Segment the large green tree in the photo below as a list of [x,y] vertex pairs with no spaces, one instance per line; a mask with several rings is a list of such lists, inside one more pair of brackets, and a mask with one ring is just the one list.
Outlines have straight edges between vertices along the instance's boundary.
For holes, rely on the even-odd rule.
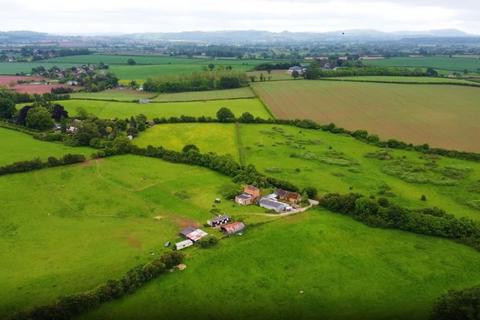
[[0,98],[0,118],[3,118],[8,119],[12,118],[15,113],[16,109],[15,108],[15,104],[13,100],[6,98]]
[[232,111],[229,109],[225,107],[223,107],[219,109],[216,114],[217,118],[220,122],[233,122],[235,119],[235,117]]
[[34,107],[28,111],[26,119],[26,123],[27,127],[34,129],[41,130],[45,130],[53,128],[54,123],[50,113],[46,108],[42,107]]

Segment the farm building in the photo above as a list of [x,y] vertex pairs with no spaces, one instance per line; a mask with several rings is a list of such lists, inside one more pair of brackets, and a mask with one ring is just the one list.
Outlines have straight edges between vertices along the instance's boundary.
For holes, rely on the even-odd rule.
[[260,189],[254,186],[250,185],[245,185],[243,193],[235,197],[235,202],[242,205],[250,205],[254,203],[261,196],[261,192]]
[[189,234],[197,229],[198,228],[192,227],[188,227],[184,229],[180,232],[180,236],[181,235],[186,238],[188,235]]
[[192,241],[195,242],[199,240],[208,235],[209,234],[200,229],[197,229],[189,233],[186,237]]
[[234,234],[240,232],[245,229],[245,224],[241,222],[235,222],[228,224],[221,227],[221,230],[226,234]]
[[209,226],[214,227],[220,226],[226,224],[230,221],[230,217],[226,215],[223,215],[207,221],[207,223]]
[[189,247],[193,245],[193,242],[190,240],[185,240],[180,242],[179,242],[175,244],[176,251],[177,250],[181,250],[185,248]]
[[290,211],[292,209],[288,204],[281,202],[271,198],[263,197],[259,202],[260,207],[266,208],[266,209],[275,211],[277,213]]
[[295,204],[299,203],[302,199],[301,195],[299,193],[295,192],[288,191],[281,189],[277,189],[275,193],[277,195],[278,199],[278,200],[290,202],[289,203]]
[[287,72],[288,74],[293,75],[294,72],[297,72],[298,75],[302,75],[306,72],[306,68],[299,66],[292,66],[294,67],[290,67]]

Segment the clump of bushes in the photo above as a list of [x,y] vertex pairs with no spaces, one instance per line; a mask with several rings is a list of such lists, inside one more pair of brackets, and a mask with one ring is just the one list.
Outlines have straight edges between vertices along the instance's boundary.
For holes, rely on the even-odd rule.
[[431,319],[440,320],[475,320],[480,319],[480,286],[458,291],[452,290],[438,298],[435,304],[431,315]]
[[198,241],[197,242],[201,248],[209,248],[214,246],[217,245],[218,241],[218,240],[215,236],[211,235],[210,235],[203,238]]

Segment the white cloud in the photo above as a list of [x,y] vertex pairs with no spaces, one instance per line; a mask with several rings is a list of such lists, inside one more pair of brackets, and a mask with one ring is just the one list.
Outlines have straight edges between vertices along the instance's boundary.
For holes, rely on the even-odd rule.
[[240,1],[210,0],[143,0],[139,1],[123,0],[88,0],[76,1],[54,0],[0,0],[0,30],[31,30],[55,33],[150,32],[166,32],[192,30],[223,30],[256,29],[275,31],[324,31],[344,29],[377,29],[386,31],[405,30],[424,30],[444,28],[458,28],[471,32],[480,33],[480,1],[468,0],[400,0],[383,1],[379,0],[297,0],[244,0]]

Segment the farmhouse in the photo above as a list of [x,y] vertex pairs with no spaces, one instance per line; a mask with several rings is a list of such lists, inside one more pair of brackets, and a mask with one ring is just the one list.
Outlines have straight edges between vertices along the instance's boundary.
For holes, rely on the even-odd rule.
[[219,216],[211,220],[208,220],[207,223],[209,226],[214,227],[215,227],[227,224],[230,220],[230,217],[227,215],[221,215],[223,216]]
[[293,75],[294,71],[295,72],[299,75],[303,75],[306,71],[306,68],[299,66],[292,66],[294,67],[290,67],[287,72],[288,74]]
[[250,205],[256,202],[256,201],[261,195],[260,189],[254,186],[250,185],[246,185],[242,194],[236,196],[235,198],[235,202],[241,205]]
[[278,201],[272,198],[263,197],[259,202],[260,207],[267,208],[265,209],[272,210],[278,213],[283,212],[287,212],[292,210],[292,207],[285,203],[281,202]]
[[301,200],[302,199],[300,194],[296,192],[287,191],[282,189],[277,189],[275,193],[277,195],[278,199],[278,200],[285,201],[290,203],[295,204],[299,203]]
[[177,250],[181,250],[185,248],[189,247],[193,245],[193,242],[190,240],[185,240],[180,242],[179,242],[175,244],[176,251]]
[[245,229],[245,224],[241,222],[234,222],[229,224],[228,224],[221,227],[221,229],[224,233],[229,235],[234,234],[240,232]]

